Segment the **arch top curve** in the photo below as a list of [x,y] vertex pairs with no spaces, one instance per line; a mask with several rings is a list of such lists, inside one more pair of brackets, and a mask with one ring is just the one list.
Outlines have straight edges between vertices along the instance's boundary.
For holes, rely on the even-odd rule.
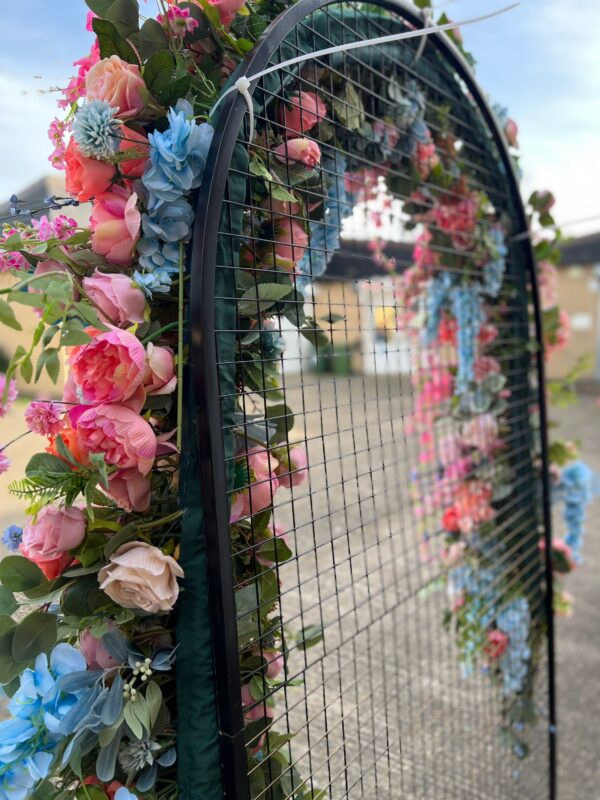
[[[554,719],[551,569],[539,552],[539,536],[550,542],[541,322],[533,256],[529,239],[518,238],[528,227],[511,153],[498,121],[461,52],[444,34],[432,34],[416,63],[417,41],[359,50],[252,81],[257,133],[249,143],[246,99],[234,92],[222,101],[198,199],[191,262],[191,358],[204,512],[225,796],[242,800],[368,797],[367,787],[385,782],[381,797],[395,798],[394,780],[406,781],[406,796],[418,797],[429,781],[448,798],[462,785],[468,797],[477,797],[492,759],[508,773],[512,758],[529,753],[531,788],[546,769],[549,781],[531,797],[554,796],[554,737],[530,724],[540,702]],[[403,0],[362,3],[301,0],[275,18],[231,77],[231,83],[296,54],[345,41],[423,25],[423,14]],[[423,717],[406,709],[417,702],[454,732],[457,713],[477,716],[484,729],[480,739],[456,736],[481,766],[466,768],[454,748],[441,745],[447,778],[428,756],[438,733]],[[459,685],[458,664],[465,674],[485,666],[492,680],[473,674],[474,690]],[[342,231],[364,234],[369,228],[373,259]],[[511,757],[496,748],[496,716]],[[383,241],[399,233],[394,265]],[[528,410],[538,405],[542,424],[537,429]],[[438,590],[443,586],[450,599],[444,615]],[[388,664],[373,667],[373,646]],[[453,632],[438,641],[443,622]],[[285,610],[301,629],[289,629]]]

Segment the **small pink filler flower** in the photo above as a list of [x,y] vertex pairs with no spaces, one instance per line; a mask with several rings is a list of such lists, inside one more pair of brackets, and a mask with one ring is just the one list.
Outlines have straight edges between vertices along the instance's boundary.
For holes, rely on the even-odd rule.
[[24,415],[27,426],[30,431],[47,437],[55,436],[60,432],[64,425],[64,408],[61,403],[50,401],[32,401],[27,408]]

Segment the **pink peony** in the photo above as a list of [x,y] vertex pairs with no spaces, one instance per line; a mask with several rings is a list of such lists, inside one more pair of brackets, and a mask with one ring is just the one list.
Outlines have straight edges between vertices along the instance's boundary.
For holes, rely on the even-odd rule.
[[64,419],[65,407],[60,403],[49,401],[32,401],[28,406],[25,412],[25,419],[28,429],[32,432],[48,437],[54,437],[60,433],[64,425]]
[[495,660],[501,657],[507,649],[509,642],[509,638],[506,633],[497,629],[494,629],[487,632],[487,643],[484,647],[483,651],[486,657],[490,660]]
[[109,489],[104,492],[116,502],[118,506],[128,512],[143,512],[149,509],[151,497],[151,481],[149,477],[141,474],[136,468],[130,468],[113,473],[109,478]]
[[299,92],[291,95],[287,103],[283,104],[280,109],[280,122],[286,129],[286,136],[292,136],[297,133],[304,133],[312,129],[320,119],[324,119],[327,113],[327,108],[324,102],[313,92]]
[[303,138],[294,138],[286,141],[274,149],[274,154],[278,161],[284,164],[291,162],[303,165],[310,169],[312,169],[319,165],[321,160],[321,151],[319,145],[315,142],[309,139]]
[[71,403],[97,404],[104,403],[126,403],[139,412],[143,404],[145,395],[142,387],[146,358],[144,347],[137,337],[130,333],[116,328],[96,334],[90,343],[73,347],[68,358],[69,370],[68,378],[64,390],[64,400]]
[[[105,670],[120,666],[121,662],[114,658],[106,649],[101,639],[94,636],[90,630],[87,629],[81,632],[79,642],[80,650],[86,661],[88,669],[93,670]],[[109,629],[114,629],[115,625],[109,622]]]
[[281,487],[290,488],[299,485],[304,482],[307,476],[308,457],[305,447],[297,446],[289,449],[289,459],[287,464],[281,459],[275,471]]
[[244,517],[253,515],[271,506],[275,493],[279,487],[280,483],[275,471],[279,465],[277,459],[266,448],[256,447],[248,451],[246,458],[248,468],[250,475],[250,485],[234,495],[231,511],[230,520],[233,523]]
[[111,190],[98,195],[95,200],[90,220],[90,226],[93,232],[92,241],[92,249],[113,263],[126,266],[131,263],[134,247],[138,240],[141,221],[141,215],[137,207],[137,196],[134,192],[131,196],[124,188],[114,185]]
[[89,460],[89,453],[104,453],[107,463],[122,470],[135,468],[143,475],[147,475],[153,466],[157,447],[157,439],[150,425],[137,413],[131,409],[118,404],[103,404],[91,407],[80,405],[72,409],[68,415],[73,428],[73,445],[75,450],[85,462]]
[[112,55],[108,58],[102,59],[89,69],[85,77],[86,96],[90,99],[98,99],[106,102],[113,108],[118,108],[118,117],[123,120],[138,116],[144,110],[144,102],[143,97],[148,92],[138,66],[126,62],[116,55]]
[[170,348],[156,346],[152,343],[149,343],[146,352],[146,360],[143,380],[143,384],[146,392],[150,395],[157,395],[170,394],[175,390],[177,383],[177,378],[175,370],[175,363],[173,353]]
[[6,403],[1,402],[6,388],[6,377],[4,374],[0,374],[0,419],[10,410],[12,403],[16,400],[18,393],[15,380],[13,377],[10,381]]
[[123,176],[130,179],[142,177],[149,158],[149,141],[146,135],[128,127],[122,129],[122,138],[120,142],[119,151],[133,157],[120,161],[119,166],[120,171]]
[[485,455],[490,455],[497,448],[499,430],[498,423],[493,414],[488,413],[484,413],[468,421],[463,425],[462,432],[462,441],[464,445],[474,448]]
[[5,454],[4,450],[0,449],[0,475],[6,472],[10,469],[11,463],[10,459]]
[[209,4],[218,9],[221,23],[226,27],[230,25],[237,13],[245,4],[246,0],[208,0]]
[[27,523],[23,532],[23,539],[20,547],[21,553],[39,567],[48,580],[52,580],[62,573],[73,560],[69,552],[80,545],[85,535],[86,527],[85,513],[81,508],[75,507],[54,508],[50,506],[46,506],[38,512],[36,519]]
[[111,185],[115,172],[115,167],[111,164],[95,159],[86,157],[82,154],[76,141],[72,138],[67,146],[65,156],[65,165],[66,173],[65,177],[66,191],[82,203],[90,200],[95,196],[107,191]]
[[99,311],[99,315],[102,321],[111,324],[125,327],[135,323],[141,324],[145,321],[146,301],[144,293],[134,281],[126,275],[118,273],[107,274],[95,270],[92,276],[83,279],[83,288]]

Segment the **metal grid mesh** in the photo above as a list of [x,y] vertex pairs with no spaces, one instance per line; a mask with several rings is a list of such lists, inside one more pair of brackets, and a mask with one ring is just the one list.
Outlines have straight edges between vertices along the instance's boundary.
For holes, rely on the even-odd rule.
[[[236,368],[236,424],[223,426],[223,439],[234,437],[235,450],[228,467],[238,474],[236,493],[244,490],[242,455],[269,436],[264,407],[284,404],[296,412],[289,440],[307,447],[308,480],[273,495],[273,527],[285,540],[293,555],[280,564],[275,546],[271,562],[260,556],[265,544],[249,524],[245,538],[232,538],[232,558],[238,599],[238,626],[243,686],[254,680],[254,697],[244,700],[250,751],[261,755],[264,780],[256,783],[256,762],[249,768],[254,797],[266,798],[303,797],[321,791],[330,798],[543,798],[548,796],[547,733],[543,718],[547,688],[545,660],[540,655],[534,694],[542,722],[528,734],[529,757],[521,763],[500,741],[501,695],[485,674],[461,677],[454,637],[441,626],[449,599],[436,588],[443,531],[429,531],[427,559],[423,552],[423,533],[415,516],[414,475],[419,463],[418,439],[408,434],[406,421],[414,412],[413,374],[419,341],[398,332],[399,307],[391,279],[373,264],[373,275],[363,281],[321,277],[297,301],[327,334],[332,346],[306,343],[285,319],[273,316],[274,330],[286,340],[287,352],[279,362],[281,389],[255,391],[256,370],[268,370],[269,358],[247,360],[248,327],[216,331],[218,342],[235,338],[235,364],[222,354],[219,371]],[[514,211],[493,144],[472,101],[432,43],[417,64],[413,64],[417,44],[408,43],[392,48],[360,50],[292,72],[277,72],[278,81],[260,84],[265,106],[256,118],[257,130],[275,124],[277,105],[292,91],[317,92],[331,110],[344,83],[356,87],[371,122],[394,102],[387,91],[390,83],[415,79],[427,98],[427,122],[434,133],[444,119],[463,142],[461,159],[469,168],[469,189],[484,190],[497,210],[514,219]],[[507,274],[497,303],[504,307],[497,354],[510,389],[507,445],[496,465],[509,464],[516,476],[514,490],[498,511],[504,546],[490,557],[502,568],[502,589],[517,582],[526,590],[535,629],[543,636],[544,605],[543,564],[539,556],[539,489],[534,478],[532,412],[537,390],[530,374],[528,294],[520,245],[510,249]],[[309,14],[273,55],[272,64],[301,52],[308,33],[325,42],[322,18],[335,12],[335,25],[347,24],[350,37],[358,26],[371,38],[390,32],[403,22],[374,16],[357,4],[345,4],[320,12],[319,25]],[[266,232],[270,211],[257,204],[252,186],[261,179],[248,172],[242,238],[227,223],[219,235],[225,252],[278,246]],[[334,125],[339,137],[322,152],[343,151],[355,171],[373,166],[357,132],[346,131],[329,113],[305,136],[319,143],[326,125]],[[323,201],[335,172],[323,165],[319,181],[306,190],[311,203]],[[323,641],[306,650],[293,632],[322,628]],[[280,784],[276,749],[282,748],[292,765],[286,784]],[[277,602],[279,610],[269,629],[262,629],[258,610]],[[245,262],[245,269],[218,262],[215,269],[244,273],[247,287],[252,285],[253,263]],[[434,466],[420,469],[420,487],[433,487],[436,475]],[[225,188],[225,219],[230,221],[240,206]],[[258,138],[253,147],[270,169],[273,155]],[[273,594],[266,596],[256,576],[273,573]],[[404,176],[398,167],[385,170],[388,189]],[[286,665],[277,682],[266,680],[266,663],[277,673],[282,659]],[[237,292],[215,297],[216,303],[240,304]],[[303,212],[286,213],[278,204],[277,217],[300,218]],[[289,419],[281,413],[268,420],[285,426]],[[228,384],[222,388],[222,403],[232,401]],[[274,742],[272,731],[294,735]],[[405,202],[403,192],[391,189],[394,199]],[[307,252],[317,258],[317,249],[310,243]],[[453,252],[440,253],[451,265]],[[274,332],[259,330],[259,341]],[[250,521],[265,512],[250,510]],[[256,680],[264,691],[256,699]],[[326,223],[341,228],[341,218]],[[396,263],[399,273],[411,263]]]

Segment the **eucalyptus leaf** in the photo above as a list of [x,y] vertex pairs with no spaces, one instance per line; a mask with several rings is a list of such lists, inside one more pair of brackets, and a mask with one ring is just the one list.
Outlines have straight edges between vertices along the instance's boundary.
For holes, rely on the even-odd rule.
[[12,646],[12,655],[16,662],[28,663],[41,653],[50,651],[56,642],[57,638],[57,626],[58,620],[56,614],[34,611],[22,620],[15,631]]
[[34,588],[46,582],[45,577],[39,568],[34,563],[20,555],[9,555],[0,561],[0,583],[12,591],[23,592]]
[[101,58],[108,58],[113,55],[117,55],[122,59],[128,63],[139,64],[139,60],[134,50],[127,40],[119,32],[114,24],[107,19],[95,18],[92,22],[92,26],[95,34],[97,35]]

